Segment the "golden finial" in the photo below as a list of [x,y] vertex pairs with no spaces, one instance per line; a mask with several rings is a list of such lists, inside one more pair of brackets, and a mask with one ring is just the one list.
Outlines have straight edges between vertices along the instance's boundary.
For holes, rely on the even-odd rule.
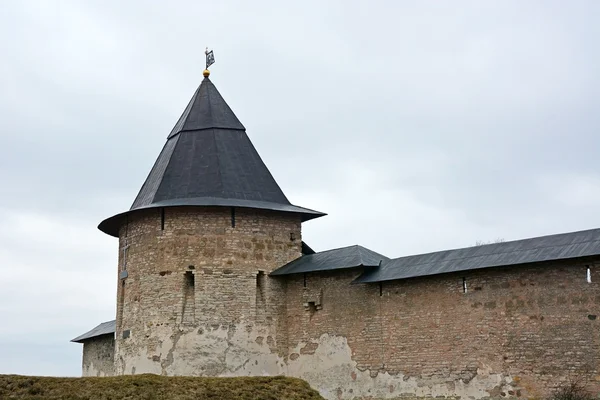
[[207,68],[215,62],[214,57],[213,50],[209,51],[207,46],[205,52],[206,58],[206,68],[203,72],[203,76],[206,78],[208,78],[210,74],[210,72]]

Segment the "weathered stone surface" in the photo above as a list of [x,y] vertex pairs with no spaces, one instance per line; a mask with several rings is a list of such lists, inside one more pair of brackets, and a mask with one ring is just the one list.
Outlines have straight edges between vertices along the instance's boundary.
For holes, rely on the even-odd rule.
[[[261,210],[236,209],[234,227],[230,210],[226,208],[181,208],[166,208],[163,230],[160,212],[156,210],[134,213],[120,231],[120,250],[119,269],[127,268],[129,277],[119,283],[117,314],[116,373],[147,372],[178,375],[228,375],[247,370],[263,373],[278,373],[278,363],[269,364],[268,360],[284,356],[286,351],[284,282],[268,279],[267,273],[301,255],[300,216]],[[132,332],[128,338],[122,338],[125,330]],[[259,337],[264,337],[264,343],[259,344]]]
[[[598,315],[599,283],[586,283],[586,268],[589,263],[566,262],[472,271],[467,274],[452,274],[400,281],[384,282],[380,290],[379,285],[350,285],[361,269],[311,274],[288,278],[286,288],[289,353],[297,355],[288,361],[288,373],[305,379],[330,398],[352,398],[356,396],[393,398],[400,393],[418,397],[455,396],[478,398],[511,396],[540,397],[563,380],[576,376],[596,391],[600,389],[597,380],[600,356],[600,339],[597,322],[588,315]],[[312,313],[304,307],[303,300],[307,292],[322,291],[322,309]],[[471,288],[480,288],[463,293],[463,276]],[[314,352],[302,351],[312,342]]]
[[[119,272],[126,267],[129,277],[119,282],[115,365],[115,374],[153,373],[168,375],[227,376],[283,374],[303,378],[329,399],[461,398],[479,399],[542,396],[562,381],[578,375],[592,390],[598,390],[600,341],[596,317],[600,312],[600,294],[598,282],[586,283],[586,269],[589,264],[594,278],[597,268],[592,261],[553,263],[472,271],[370,285],[350,285],[361,272],[361,268],[270,278],[268,273],[301,255],[300,218],[268,211],[236,210],[234,228],[227,208],[166,208],[163,230],[158,209],[134,213],[120,232]],[[469,290],[463,293],[463,277]]]
[[86,341],[83,344],[82,375],[85,376],[114,376],[114,364],[115,344],[114,337],[111,333],[110,335],[102,335]]

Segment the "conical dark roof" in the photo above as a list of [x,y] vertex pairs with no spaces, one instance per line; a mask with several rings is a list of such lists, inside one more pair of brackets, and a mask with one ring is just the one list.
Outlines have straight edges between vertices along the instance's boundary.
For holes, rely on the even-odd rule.
[[221,206],[266,209],[301,214],[303,221],[325,215],[319,212],[292,205],[288,200],[274,179],[247,136],[244,127],[226,103],[211,81],[206,77],[199,87],[168,137],[167,141],[135,200],[130,210],[107,219],[100,223],[99,229],[113,236],[118,236],[118,230],[124,217],[133,210],[176,206]]
[[188,105],[169,135],[168,140],[182,131],[189,131],[215,128],[235,130],[245,130],[245,128],[238,119],[224,100],[212,82],[206,77],[194,94]]

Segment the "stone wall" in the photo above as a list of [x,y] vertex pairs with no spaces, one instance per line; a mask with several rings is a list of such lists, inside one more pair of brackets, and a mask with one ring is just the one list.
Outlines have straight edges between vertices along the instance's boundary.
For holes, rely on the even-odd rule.
[[[600,313],[600,271],[591,266],[594,283],[586,283],[586,262],[544,264],[493,269],[388,282],[382,284],[350,285],[361,269],[307,274],[305,288],[302,274],[287,279],[287,302],[289,357],[286,373],[305,379],[330,399],[418,397],[429,398],[438,396],[479,398],[538,397],[569,377],[582,378],[591,389],[599,391],[600,326],[597,317]],[[320,298],[320,309],[306,302],[311,299]],[[463,277],[467,286],[467,293],[463,293]]]
[[267,278],[269,272],[301,255],[300,215],[255,210],[208,207],[178,207],[135,212],[120,230],[119,275],[126,269],[127,277],[119,281],[117,297],[116,368],[118,374],[153,373],[173,375],[226,375],[277,374],[282,369],[279,360],[287,350],[285,321],[285,300],[283,283]]
[[[242,209],[183,207],[134,212],[120,231],[119,274],[127,278],[119,279],[114,371],[118,374],[151,373],[170,375],[223,376],[287,374],[305,379],[328,399],[459,398],[496,398],[541,397],[562,381],[576,376],[593,389],[598,391],[600,342],[597,317],[600,313],[600,271],[592,261],[538,264],[458,273],[373,284],[350,284],[361,272],[362,268],[271,278],[268,273],[301,255],[300,217],[289,214]],[[84,358],[84,376],[109,371]],[[594,282],[586,283],[586,269],[589,264]]]
[[114,359],[115,343],[113,334],[108,334],[95,337],[87,340],[83,342],[83,349],[82,372],[83,376],[114,376]]

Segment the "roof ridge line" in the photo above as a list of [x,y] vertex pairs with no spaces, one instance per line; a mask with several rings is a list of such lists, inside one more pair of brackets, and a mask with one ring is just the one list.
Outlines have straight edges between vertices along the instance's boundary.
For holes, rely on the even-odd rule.
[[[175,124],[167,137],[167,141],[181,132],[187,118],[196,100],[196,98],[200,90],[200,84],[196,89],[193,95],[190,99],[184,110]],[[180,123],[181,121],[181,126],[177,129],[176,129]]]
[[[167,162],[163,171],[162,172],[160,181],[156,187],[156,188],[152,197],[152,203],[150,204],[154,203],[156,197],[156,193],[160,190],[161,187],[164,182],[163,177],[164,179],[164,175],[172,162],[173,162],[173,158],[174,157],[170,156]],[[177,135],[176,136],[175,141],[173,145],[173,149],[171,154],[173,154],[175,151],[179,143],[179,141],[181,137]],[[168,142],[170,140],[174,138],[172,138],[171,139],[167,139]],[[152,172],[152,170],[149,175],[149,177]]]
[[[490,256],[502,254],[516,253],[554,247],[554,248],[559,247],[576,244],[582,244],[594,242],[600,242],[600,238],[595,240],[590,240],[560,245],[551,245],[538,247],[527,249],[499,252],[489,253],[478,255],[474,255],[465,257],[451,258],[439,261],[439,262],[448,261],[455,261],[467,259],[482,256]],[[389,261],[393,261],[405,258],[417,257],[426,255],[431,254],[467,249],[470,247],[456,249],[442,250],[437,252],[417,254],[416,255],[399,257],[397,258],[387,260]],[[421,265],[430,264],[430,262],[420,262],[422,263],[413,264],[409,267],[416,267]]]
[[[315,254],[320,254],[333,251],[345,249],[353,247],[357,247],[361,245],[347,245],[349,246],[344,246],[336,248],[326,250],[315,252]],[[308,254],[307,256],[309,256]]]
[[[166,141],[162,148],[158,158],[155,161],[152,167],[147,175],[143,185],[135,198],[130,208],[130,210],[134,207],[139,198],[142,194],[142,192],[146,193],[144,189],[147,189],[146,185],[149,179],[157,170],[161,156],[169,144],[172,144],[171,155],[175,148],[180,138],[176,135],[166,140]],[[159,175],[161,178],[164,174],[170,162],[170,155],[169,160],[164,167],[162,171]],[[160,186],[160,182],[154,190],[154,195],[152,195],[152,202],[154,202],[154,198],[156,193],[156,189]]]
[[[292,204],[291,203],[277,182],[274,177],[270,170],[264,161],[259,156],[259,160],[263,165],[271,179],[274,181],[277,187],[282,194],[285,199],[288,203],[288,204]],[[251,140],[249,140],[249,144],[252,149],[258,154],[258,153],[254,145]]]
[[361,265],[364,265],[364,262],[363,255],[364,257],[363,250],[366,250],[367,249],[362,246],[358,245],[356,245],[358,250],[359,256],[361,263]]
[[[549,234],[540,236],[536,236],[495,243],[489,243],[481,245],[466,246],[462,247],[439,250],[422,253],[420,253],[392,258],[389,260],[394,260],[403,258],[414,257],[418,256],[451,251],[456,251],[469,249],[474,247],[478,247],[482,248],[494,246],[504,245],[512,243],[545,238],[557,236],[561,236],[579,233],[598,231],[600,234],[600,228],[591,228],[577,231],[565,232],[561,233]],[[589,242],[594,240],[589,241],[579,242],[577,243],[584,243]],[[492,254],[502,254],[500,253],[489,253]],[[538,247],[541,248],[546,248],[544,247]]]
[[359,248],[359,253],[361,257],[361,262],[363,258],[363,252],[366,251],[373,253],[379,256],[383,257],[384,260],[391,260],[390,258],[385,255],[370,249],[365,247],[361,245],[357,245]]

